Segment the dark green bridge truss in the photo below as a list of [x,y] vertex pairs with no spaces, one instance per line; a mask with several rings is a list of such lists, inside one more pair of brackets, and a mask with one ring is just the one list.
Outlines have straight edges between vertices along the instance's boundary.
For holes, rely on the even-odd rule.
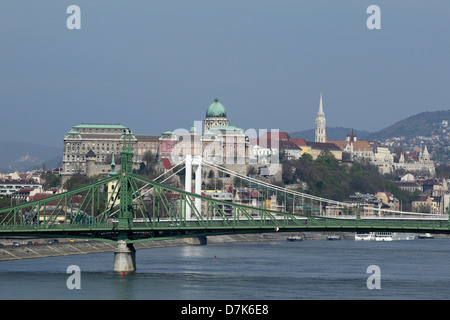
[[[125,143],[128,135],[124,134],[124,145],[121,155],[122,168],[120,173],[111,172],[108,178],[68,192],[57,194],[38,200],[0,210],[0,236],[52,237],[81,238],[109,241],[125,240],[129,243],[178,237],[190,237],[214,235],[249,233],[327,231],[332,232],[375,232],[379,231],[421,233],[433,233],[450,234],[450,225],[448,220],[418,219],[367,219],[360,215],[359,206],[352,208],[355,219],[314,216],[315,211],[299,213],[280,212],[221,200],[191,193],[141,177],[132,173],[132,159],[133,155],[130,144]],[[201,199],[201,211],[195,205],[195,199]],[[191,219],[186,218],[187,207],[191,212]]]
[[[246,233],[327,231],[336,232],[378,231],[450,234],[450,223],[445,220],[411,220],[365,219],[358,216],[354,219],[324,217],[287,213],[222,201],[205,196],[190,193],[132,174],[123,173],[72,191],[55,195],[39,200],[0,210],[0,236],[59,237],[82,238],[110,241],[125,240],[130,243],[140,241],[184,237]],[[196,197],[202,200],[202,211],[198,211],[193,202]],[[191,219],[186,219],[186,209],[189,205],[191,209]]]

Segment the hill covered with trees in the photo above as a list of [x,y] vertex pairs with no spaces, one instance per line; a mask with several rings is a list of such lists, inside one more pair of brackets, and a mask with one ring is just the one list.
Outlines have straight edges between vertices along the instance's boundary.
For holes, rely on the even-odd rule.
[[359,192],[364,194],[368,193],[373,194],[379,192],[391,192],[403,205],[403,210],[409,210],[411,201],[418,195],[409,193],[398,188],[393,182],[392,177],[381,175],[378,171],[377,167],[369,165],[364,165],[357,163],[340,163],[333,155],[329,154],[321,155],[315,160],[308,154],[304,154],[299,160],[282,160],[283,166],[283,181],[285,185],[305,182],[308,186],[306,192],[313,195],[335,200],[342,201],[346,200],[349,196]]
[[450,121],[450,110],[444,110],[442,111],[424,112],[411,116],[381,130],[377,132],[367,135],[365,138],[369,140],[373,139],[382,141],[394,137],[404,137],[407,139],[411,139],[417,136],[424,136],[428,137],[437,134],[443,120]]

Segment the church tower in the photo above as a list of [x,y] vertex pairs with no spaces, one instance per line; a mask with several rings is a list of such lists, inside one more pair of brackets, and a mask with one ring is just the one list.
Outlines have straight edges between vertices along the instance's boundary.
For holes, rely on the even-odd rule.
[[430,155],[428,151],[426,144],[423,151],[424,152],[420,152],[419,159],[420,162],[425,164],[430,162]]
[[319,109],[316,119],[315,138],[315,142],[319,142],[323,143],[326,142],[326,122],[325,115],[323,111],[322,97],[322,93],[320,96]]

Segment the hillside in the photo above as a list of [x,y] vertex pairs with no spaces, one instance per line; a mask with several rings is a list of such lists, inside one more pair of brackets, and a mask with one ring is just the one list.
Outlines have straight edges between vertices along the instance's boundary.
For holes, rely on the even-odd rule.
[[[359,140],[374,140],[383,141],[395,137],[405,137],[406,140],[412,139],[418,136],[432,137],[432,135],[439,134],[442,127],[442,121],[446,120],[450,122],[450,110],[442,110],[444,111],[424,112],[411,116],[381,130],[377,132],[370,132],[362,130],[353,129]],[[345,139],[350,128],[336,127],[327,127],[327,136],[330,141],[344,140]],[[308,141],[314,141],[315,135],[315,128],[301,131],[289,133],[292,138],[302,138]]]
[[450,121],[450,110],[444,110],[446,111],[424,112],[412,116],[400,121],[377,132],[367,135],[366,139],[383,141],[389,138],[404,136],[406,140],[412,139],[418,136],[422,136],[429,137],[438,133],[444,119],[445,120]]
[[62,160],[62,150],[58,148],[49,146],[29,143],[5,141],[0,141],[0,172],[6,173],[13,171],[27,171],[37,167],[41,168],[43,163],[46,163],[47,168],[56,167]]

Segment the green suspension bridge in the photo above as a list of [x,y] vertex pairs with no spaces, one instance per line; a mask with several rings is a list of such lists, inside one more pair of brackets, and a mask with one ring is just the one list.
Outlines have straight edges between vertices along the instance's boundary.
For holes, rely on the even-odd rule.
[[[241,175],[220,166],[204,161],[197,163],[239,178],[246,187],[255,190],[256,195],[252,198],[240,197],[237,191],[234,201],[230,201],[199,192],[196,183],[196,192],[190,192],[190,178],[184,190],[134,174],[132,170],[133,154],[129,131],[124,133],[124,141],[121,153],[121,171],[116,173],[114,162],[108,178],[73,190],[0,210],[0,237],[12,236],[70,238],[80,238],[114,242],[119,243],[117,255],[133,253],[133,242],[166,239],[180,237],[194,237],[231,234],[281,232],[307,232],[311,231],[332,232],[377,232],[381,231],[394,232],[450,234],[448,215],[422,214],[373,208],[316,197],[276,186]],[[116,271],[132,271],[132,266],[115,266]],[[276,204],[283,203],[277,207],[267,205],[271,196]],[[186,175],[191,176],[191,170],[186,170]]]

